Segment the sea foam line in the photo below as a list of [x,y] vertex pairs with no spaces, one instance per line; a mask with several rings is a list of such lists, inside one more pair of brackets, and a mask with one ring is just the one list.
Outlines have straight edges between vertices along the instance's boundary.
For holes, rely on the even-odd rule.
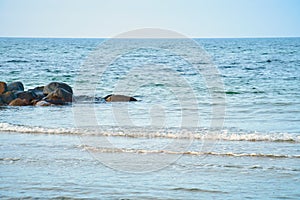
[[216,152],[186,151],[183,152],[181,151],[158,150],[154,150],[138,149],[118,148],[113,148],[95,147],[87,145],[80,145],[79,147],[91,152],[108,153],[127,153],[148,154],[172,154],[185,155],[206,156],[211,156],[242,157],[251,157],[272,158],[295,158],[300,159],[300,155],[294,155],[274,154],[254,153],[243,153],[223,152]]
[[15,125],[7,123],[0,123],[0,131],[4,132],[8,132],[25,133],[33,133],[52,134],[80,134],[80,131],[76,129],[72,128],[51,128],[35,127],[19,125]]
[[98,129],[89,129],[67,128],[52,128],[36,127],[19,125],[15,125],[7,123],[0,123],[0,131],[3,132],[28,133],[37,134],[72,134],[79,135],[82,137],[94,135],[93,136],[119,137],[138,138],[158,138],[181,139],[210,140],[237,141],[243,141],[258,142],[262,141],[271,142],[283,142],[300,143],[300,135],[288,133],[270,133],[266,134],[258,133],[230,133],[227,131],[218,132],[218,133],[214,131],[210,132],[207,130],[200,131],[186,130],[169,131],[167,130],[153,131],[146,129],[130,129],[123,131],[118,130],[120,129],[106,129],[102,130]]

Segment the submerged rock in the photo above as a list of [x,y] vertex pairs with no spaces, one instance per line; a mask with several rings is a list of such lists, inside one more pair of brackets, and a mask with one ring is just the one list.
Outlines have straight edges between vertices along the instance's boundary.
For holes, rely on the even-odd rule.
[[52,92],[47,95],[43,100],[53,104],[63,105],[64,104],[72,102],[73,96],[73,94],[66,90],[62,88],[57,88]]
[[46,101],[42,100],[43,101],[39,101],[35,104],[33,105],[38,106],[50,106],[54,105]]
[[133,97],[122,95],[117,95],[111,94],[109,95],[108,95],[105,97],[104,98],[106,102],[125,102],[134,101],[138,101]]
[[7,90],[7,84],[4,82],[0,82],[0,94],[2,94],[6,92]]
[[17,98],[15,99],[9,103],[9,106],[26,106],[30,104],[24,99],[18,98]]
[[31,101],[30,104],[31,105],[35,106],[40,100],[35,99]]
[[74,96],[73,94],[73,102],[82,103],[103,103],[106,101],[101,97],[96,97],[84,95]]
[[51,83],[45,86],[44,85],[43,92],[46,95],[50,94],[50,93],[55,91],[56,89],[61,88],[72,94],[73,94],[73,92],[72,88],[68,85],[64,83],[60,82],[51,82]]
[[13,82],[7,85],[7,90],[10,91],[24,91],[24,86],[22,82],[16,81],[18,82]]

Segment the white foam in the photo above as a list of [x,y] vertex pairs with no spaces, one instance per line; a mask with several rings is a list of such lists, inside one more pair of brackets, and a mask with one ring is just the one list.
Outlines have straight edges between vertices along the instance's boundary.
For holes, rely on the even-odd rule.
[[8,132],[27,133],[34,133],[53,134],[79,134],[79,130],[78,130],[71,128],[51,128],[35,127],[19,125],[15,125],[7,123],[0,123],[0,131],[3,132]]
[[216,136],[221,140],[238,141],[250,141],[254,142],[259,141],[281,142],[300,142],[300,135],[293,134],[287,133],[270,133],[266,134],[258,133],[229,133],[226,131],[225,131],[221,133]]
[[200,130],[195,131],[186,129],[187,130],[162,130],[158,131],[146,129],[126,129],[123,131],[116,128],[93,129],[62,128],[54,128],[36,127],[19,125],[15,125],[7,123],[0,123],[0,131],[3,132],[29,133],[38,134],[65,134],[88,135],[106,136],[115,137],[147,138],[159,138],[182,139],[211,140],[236,141],[248,141],[255,142],[259,141],[276,142],[287,142],[300,143],[300,134],[282,133],[238,133],[230,132],[225,130],[220,132],[205,130]]
[[159,150],[152,150],[138,149],[118,148],[113,148],[95,147],[87,145],[81,145],[78,147],[92,152],[109,153],[127,153],[148,154],[171,154],[186,155],[207,156],[211,156],[242,157],[255,157],[276,158],[300,158],[300,155],[294,155],[274,154],[252,153],[243,153],[223,152],[215,152],[187,151],[183,152],[179,151]]

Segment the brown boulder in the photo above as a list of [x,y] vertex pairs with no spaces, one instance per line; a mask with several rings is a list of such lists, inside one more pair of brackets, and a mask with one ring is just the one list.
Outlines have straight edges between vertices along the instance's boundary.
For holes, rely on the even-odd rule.
[[33,92],[29,91],[26,91],[22,92],[16,92],[15,94],[17,98],[24,99],[27,103],[28,105],[34,98],[35,100],[36,96]]
[[105,97],[104,98],[106,102],[125,102],[134,101],[138,101],[134,98],[129,96],[121,95],[115,95],[112,94],[108,95]]
[[7,90],[7,84],[4,82],[0,82],[0,94],[2,94],[6,92]]
[[61,105],[72,102],[73,98],[73,97],[72,93],[69,92],[62,88],[57,88],[57,89],[47,95],[43,100],[44,100],[50,103],[58,105]]
[[9,106],[24,106],[28,105],[28,104],[25,99],[22,99],[18,98],[16,99],[15,99],[9,103]]

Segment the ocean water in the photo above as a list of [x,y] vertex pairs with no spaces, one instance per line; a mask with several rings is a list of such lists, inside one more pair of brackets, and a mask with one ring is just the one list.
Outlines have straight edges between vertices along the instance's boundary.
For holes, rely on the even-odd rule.
[[[169,39],[119,39],[115,40],[93,39],[4,38],[0,38],[0,80],[5,82],[22,81],[27,89],[47,84],[53,81],[65,82],[73,87],[76,101],[73,105],[44,107],[0,107],[0,178],[0,199],[18,198],[123,199],[300,199],[300,124],[300,38],[217,39],[197,39],[191,40]],[[105,103],[101,98],[112,93],[134,96],[139,101],[133,102]]]

